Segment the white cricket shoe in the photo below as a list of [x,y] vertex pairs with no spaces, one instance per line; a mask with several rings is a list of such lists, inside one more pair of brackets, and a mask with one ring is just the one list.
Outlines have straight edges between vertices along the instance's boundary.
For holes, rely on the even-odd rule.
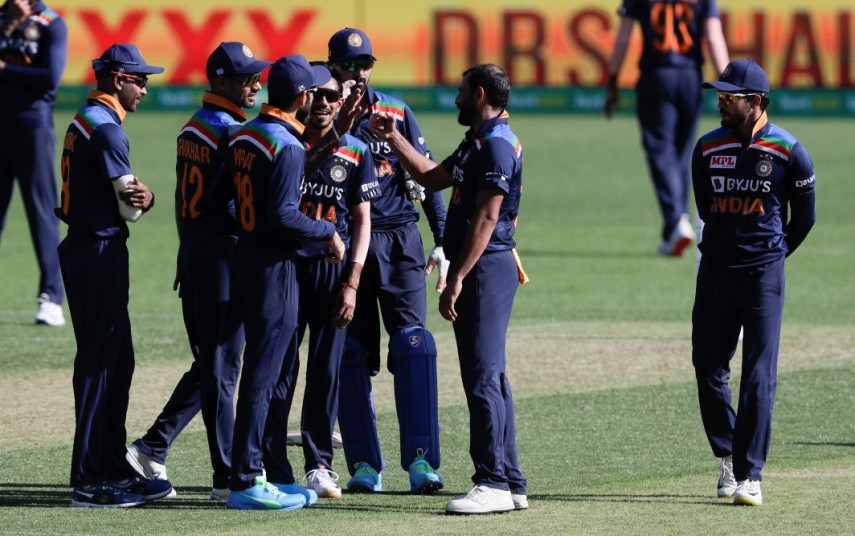
[[338,485],[339,475],[333,471],[323,467],[319,467],[308,472],[304,478],[307,488],[314,490],[319,498],[327,498],[340,499],[342,495],[341,489]]
[[763,502],[760,485],[760,481],[750,479],[739,482],[733,494],[733,504],[738,505],[760,506]]
[[529,508],[529,504],[526,495],[522,494],[512,494],[512,499],[514,506],[514,510],[521,510]]
[[35,319],[35,324],[53,326],[57,327],[64,326],[66,322],[61,305],[51,302],[49,296],[45,293],[41,293],[37,299],[38,307]]
[[681,256],[684,250],[696,240],[696,235],[689,220],[689,215],[683,214],[667,240],[662,243],[659,247],[659,251],[660,255],[671,257],[677,257]]
[[[127,447],[126,459],[130,465],[137,473],[146,478],[153,480],[168,480],[166,469],[164,464],[159,463],[146,454],[140,451],[134,443]],[[177,497],[177,491],[173,488],[165,498],[172,498]]]
[[721,458],[720,469],[720,476],[717,483],[717,496],[721,498],[732,498],[737,486],[733,471],[733,467],[732,456],[729,455]]
[[468,494],[456,498],[450,501],[446,505],[446,513],[455,514],[478,514],[501,513],[512,511],[516,508],[510,491],[497,489],[481,485],[476,485]]

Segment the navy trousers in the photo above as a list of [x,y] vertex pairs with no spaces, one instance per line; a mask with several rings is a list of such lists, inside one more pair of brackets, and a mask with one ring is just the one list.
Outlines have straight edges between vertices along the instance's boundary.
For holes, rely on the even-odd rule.
[[46,293],[52,303],[63,303],[62,277],[57,249],[59,242],[59,221],[54,213],[54,208],[58,206],[54,165],[56,139],[52,117],[35,118],[31,120],[7,123],[0,134],[0,236],[3,231],[16,179],[19,184],[40,272],[38,294]]
[[643,72],[637,84],[637,112],[649,169],[664,222],[662,239],[666,241],[683,213],[688,213],[687,205],[689,192],[691,155],[695,141],[695,132],[702,102],[702,76],[700,70],[689,68],[657,68]]
[[298,291],[293,251],[287,251],[280,246],[252,244],[241,240],[238,244],[235,266],[239,302],[244,321],[246,344],[235,417],[230,486],[231,490],[243,490],[250,486],[253,479],[266,469],[270,482],[289,483],[294,479],[283,480],[292,472],[286,453],[287,429],[266,426],[269,411],[275,414],[274,422],[288,417],[294,386],[280,380],[280,374],[287,375],[295,363],[284,360],[291,344],[295,344],[298,306]]
[[161,463],[165,462],[168,451],[175,439],[200,410],[205,424],[213,474],[213,487],[228,488],[231,460],[231,448],[234,426],[234,393],[240,369],[240,360],[244,344],[243,326],[233,286],[233,263],[236,238],[221,233],[195,232],[185,236],[179,249],[178,266],[183,317],[194,361],[188,371],[183,375],[161,413],[142,439],[136,443],[139,449]]
[[483,255],[464,280],[462,290],[455,305],[459,317],[453,324],[459,359],[463,386],[470,414],[470,454],[476,469],[472,479],[475,484],[526,494],[527,482],[520,470],[517,455],[513,397],[506,373],[506,337],[511,315],[513,302],[519,283],[516,263],[511,250]]
[[77,487],[128,478],[135,474],[126,461],[126,434],[125,423],[135,362],[128,309],[129,293],[128,252],[125,239],[101,239],[67,236],[59,246],[59,256],[77,348],[74,362],[73,383],[76,424],[71,463],[71,486]]
[[[784,259],[757,268],[743,269],[727,268],[703,256],[700,264],[693,312],[692,359],[696,374],[701,415],[706,434],[715,457],[733,456],[734,474],[737,480],[761,480],[761,471],[767,458],[771,440],[771,425],[777,374],[777,363],[785,290]],[[740,328],[743,328],[743,357],[739,396],[738,413],[732,408],[729,384],[730,362],[736,350]]]

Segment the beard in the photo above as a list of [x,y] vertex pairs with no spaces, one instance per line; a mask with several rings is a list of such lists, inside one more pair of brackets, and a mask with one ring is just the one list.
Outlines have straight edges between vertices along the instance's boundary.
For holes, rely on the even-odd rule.
[[460,125],[469,127],[472,123],[472,120],[476,111],[475,107],[473,103],[464,101],[460,106],[457,120]]

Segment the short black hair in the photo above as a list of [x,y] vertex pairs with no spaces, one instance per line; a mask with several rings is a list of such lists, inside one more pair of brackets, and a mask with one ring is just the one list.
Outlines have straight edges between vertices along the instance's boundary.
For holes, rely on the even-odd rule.
[[507,75],[504,70],[494,64],[478,64],[464,71],[463,76],[469,76],[469,85],[473,89],[479,86],[483,88],[486,94],[488,102],[492,107],[503,109],[507,108],[511,91],[510,83]]

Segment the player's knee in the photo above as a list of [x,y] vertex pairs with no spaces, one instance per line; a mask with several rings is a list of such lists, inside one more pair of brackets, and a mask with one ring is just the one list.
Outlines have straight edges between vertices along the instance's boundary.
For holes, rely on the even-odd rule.
[[432,335],[426,328],[419,326],[412,326],[400,330],[391,336],[389,344],[389,357],[388,364],[391,372],[394,373],[398,366],[398,363],[404,360],[428,360],[432,362],[436,360],[437,352],[435,341]]

